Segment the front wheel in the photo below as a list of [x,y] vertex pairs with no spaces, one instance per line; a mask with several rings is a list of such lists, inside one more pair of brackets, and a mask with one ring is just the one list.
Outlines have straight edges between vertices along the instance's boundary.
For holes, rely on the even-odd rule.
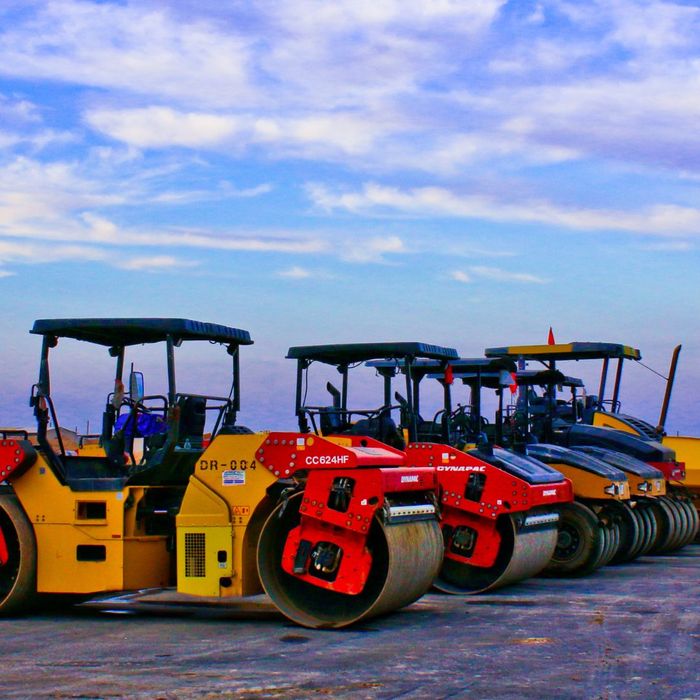
[[558,526],[558,537],[554,553],[550,562],[542,574],[550,576],[585,576],[601,566],[606,549],[611,546],[604,530],[604,526],[594,511],[581,502],[575,501],[571,503],[562,504],[560,508],[560,520]]
[[21,612],[30,606],[36,595],[36,545],[32,526],[15,495],[2,493],[0,497],[0,576],[0,616],[12,615]]

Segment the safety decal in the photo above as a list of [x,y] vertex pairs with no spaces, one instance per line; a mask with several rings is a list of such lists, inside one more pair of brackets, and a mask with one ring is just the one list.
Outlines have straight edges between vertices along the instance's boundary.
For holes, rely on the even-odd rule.
[[241,470],[224,470],[222,473],[222,486],[228,486],[245,485],[245,476],[246,472]]

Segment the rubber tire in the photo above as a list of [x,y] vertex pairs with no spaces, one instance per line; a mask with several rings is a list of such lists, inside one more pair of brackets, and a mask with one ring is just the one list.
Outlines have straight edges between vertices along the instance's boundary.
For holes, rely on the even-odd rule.
[[645,544],[649,538],[648,529],[649,531],[648,519],[644,513],[644,507],[638,504],[634,511],[639,523],[640,529],[640,537],[638,545],[635,549],[634,556],[635,559],[641,556],[644,551]]
[[686,518],[685,512],[683,512],[675,499],[667,497],[663,497],[665,505],[671,510],[674,519],[675,527],[675,531],[663,552],[672,552],[679,549],[689,530],[689,524]]
[[609,540],[609,546],[603,562],[601,566],[606,566],[610,564],[619,550],[620,544],[620,528],[618,522],[613,522],[610,526],[605,529]]
[[14,615],[29,609],[36,598],[37,552],[33,529],[30,522],[16,497],[10,493],[0,493],[0,524],[9,552],[9,559],[6,565],[0,567],[0,616]]
[[637,509],[632,507],[626,503],[619,503],[620,531],[620,545],[616,554],[613,558],[612,563],[625,563],[633,560],[637,555],[640,550],[643,543],[644,531],[644,524],[640,514],[637,513]]
[[585,576],[599,567],[607,541],[603,533],[603,527],[597,515],[588,507],[582,503],[576,501],[561,505],[559,526],[560,534],[564,528],[575,535],[578,539],[577,548],[569,555],[563,555],[561,547],[558,543],[551,561],[543,573],[552,576]]
[[680,549],[691,543],[695,538],[697,524],[693,506],[687,500],[682,497],[677,497],[671,499],[676,507],[683,515],[685,526],[684,536],[678,544],[676,549]]
[[656,523],[657,529],[657,535],[653,544],[647,553],[651,555],[655,555],[664,552],[668,546],[674,535],[675,519],[671,510],[662,499],[662,497],[650,501],[648,512]]
[[673,505],[677,511],[683,524],[682,533],[677,542],[674,543],[674,551],[677,551],[689,543],[691,534],[693,530],[693,526],[689,515],[680,499],[676,498],[670,498],[669,500]]
[[646,536],[646,522],[642,513],[642,510],[637,503],[634,508],[630,506],[628,506],[637,526],[637,536],[634,541],[632,546],[627,554],[626,561],[633,561],[639,556],[643,548]]
[[621,531],[619,523],[615,522],[613,529],[614,538],[613,553],[610,560],[608,564],[612,562],[619,550],[621,542]]
[[691,528],[691,534],[692,536],[688,543],[697,541],[700,534],[700,514],[696,508],[693,501],[689,499],[684,499],[683,502],[690,516]]
[[651,508],[648,502],[645,502],[639,513],[645,525],[645,532],[643,544],[637,556],[643,556],[648,554],[654,546],[658,537],[658,528],[656,520],[651,512]]

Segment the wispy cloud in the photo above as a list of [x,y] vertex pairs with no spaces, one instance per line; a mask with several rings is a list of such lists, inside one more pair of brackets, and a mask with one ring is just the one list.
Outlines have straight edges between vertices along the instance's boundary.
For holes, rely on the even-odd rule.
[[116,263],[116,266],[126,270],[156,272],[167,271],[173,269],[192,267],[196,267],[199,263],[196,261],[179,259],[173,256],[165,255],[155,255],[153,256],[137,257]]
[[198,112],[179,112],[167,107],[147,107],[147,108],[124,110],[95,110],[87,113],[86,120],[92,127],[116,139],[137,147],[146,147],[155,148],[169,146],[204,147],[219,143],[233,136],[238,128],[237,120],[231,116],[223,116]]
[[663,236],[700,236],[700,209],[662,203],[651,205],[639,211],[630,211],[595,209],[568,206],[544,200],[525,200],[514,197],[508,199],[485,195],[462,194],[445,188],[431,187],[404,189],[369,182],[357,191],[335,191],[318,184],[307,187],[307,192],[315,205],[327,211],[344,210],[363,215],[377,215],[389,211],[419,217],[471,218],[497,222],[532,223],[578,230],[605,231],[621,231],[639,234]]
[[277,274],[278,276],[291,279],[305,279],[309,278],[313,275],[310,270],[298,266],[294,266],[284,270],[279,271]]
[[450,273],[453,280],[464,283],[470,283],[474,280],[465,272],[461,270],[455,270]]
[[669,241],[667,240],[641,245],[640,249],[648,251],[661,252],[689,252],[697,249],[697,245],[688,241]]
[[538,276],[528,273],[506,270],[501,268],[488,266],[470,266],[467,273],[463,270],[455,270],[451,272],[451,277],[454,281],[470,284],[480,279],[484,279],[508,283],[545,284],[547,280]]
[[352,239],[347,239],[341,249],[341,255],[343,259],[350,262],[361,263],[374,262],[381,263],[386,261],[386,256],[390,254],[401,254],[406,252],[406,248],[402,239],[398,236],[394,235],[383,237],[362,238]]
[[6,28],[0,37],[0,72],[18,77],[50,79],[102,88],[119,89],[130,93],[189,99],[202,103],[242,103],[251,89],[246,75],[250,54],[249,39],[218,29],[214,24],[202,21],[183,24],[164,10],[146,9],[142,6],[58,0],[47,4],[40,3],[24,22]]
[[[215,149],[233,156],[254,147],[273,159],[301,157],[345,162],[358,169],[398,173],[407,168],[448,177],[462,177],[464,168],[482,165],[501,170],[591,158],[665,169],[700,170],[700,139],[694,128],[700,114],[697,34],[700,29],[699,8],[663,0],[592,0],[583,12],[579,2],[538,2],[524,9],[519,4],[493,0],[466,3],[450,0],[434,3],[343,0],[321,7],[310,0],[288,0],[222,7],[137,2],[126,4],[57,0],[36,4],[4,25],[0,38],[0,74],[26,79],[52,80],[110,91],[109,98],[93,92],[85,103],[85,124],[109,137],[145,150],[175,147]],[[27,99],[16,99],[13,108],[31,118],[37,110]]]
[[[110,212],[126,206],[133,206],[134,201],[177,204],[226,197],[251,199],[272,191],[271,185],[265,184],[249,188],[237,188],[226,182],[216,190],[164,192],[159,196],[152,196],[138,179],[133,179],[120,187],[110,175],[107,179],[89,178],[90,173],[78,163],[62,162],[44,163],[22,157],[0,167],[0,236],[7,240],[0,247],[0,260],[29,263],[42,262],[45,254],[57,261],[63,253],[67,258],[101,261],[130,269],[158,269],[179,264],[178,259],[170,256],[169,251],[178,249],[269,254],[334,256],[351,263],[387,263],[388,257],[407,253],[403,240],[395,235],[336,236],[333,240],[323,231],[259,229],[212,229],[156,225],[125,225],[111,216]],[[153,255],[125,257],[127,262],[114,263],[106,248],[152,248]],[[52,254],[39,241],[52,241]]]

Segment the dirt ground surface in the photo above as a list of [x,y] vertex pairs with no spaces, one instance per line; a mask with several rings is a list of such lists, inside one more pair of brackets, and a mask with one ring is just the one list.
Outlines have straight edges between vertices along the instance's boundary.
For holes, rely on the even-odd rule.
[[700,545],[693,545],[674,555],[644,558],[631,564],[608,567],[584,579],[532,579],[493,595],[464,598],[430,594],[403,611],[344,631],[313,631],[289,624],[262,600],[252,614],[219,607],[196,609],[183,605],[170,610],[150,601],[127,612],[120,601],[94,606],[47,611],[34,617],[0,620],[0,697],[5,698],[372,698],[649,698],[700,699]]

